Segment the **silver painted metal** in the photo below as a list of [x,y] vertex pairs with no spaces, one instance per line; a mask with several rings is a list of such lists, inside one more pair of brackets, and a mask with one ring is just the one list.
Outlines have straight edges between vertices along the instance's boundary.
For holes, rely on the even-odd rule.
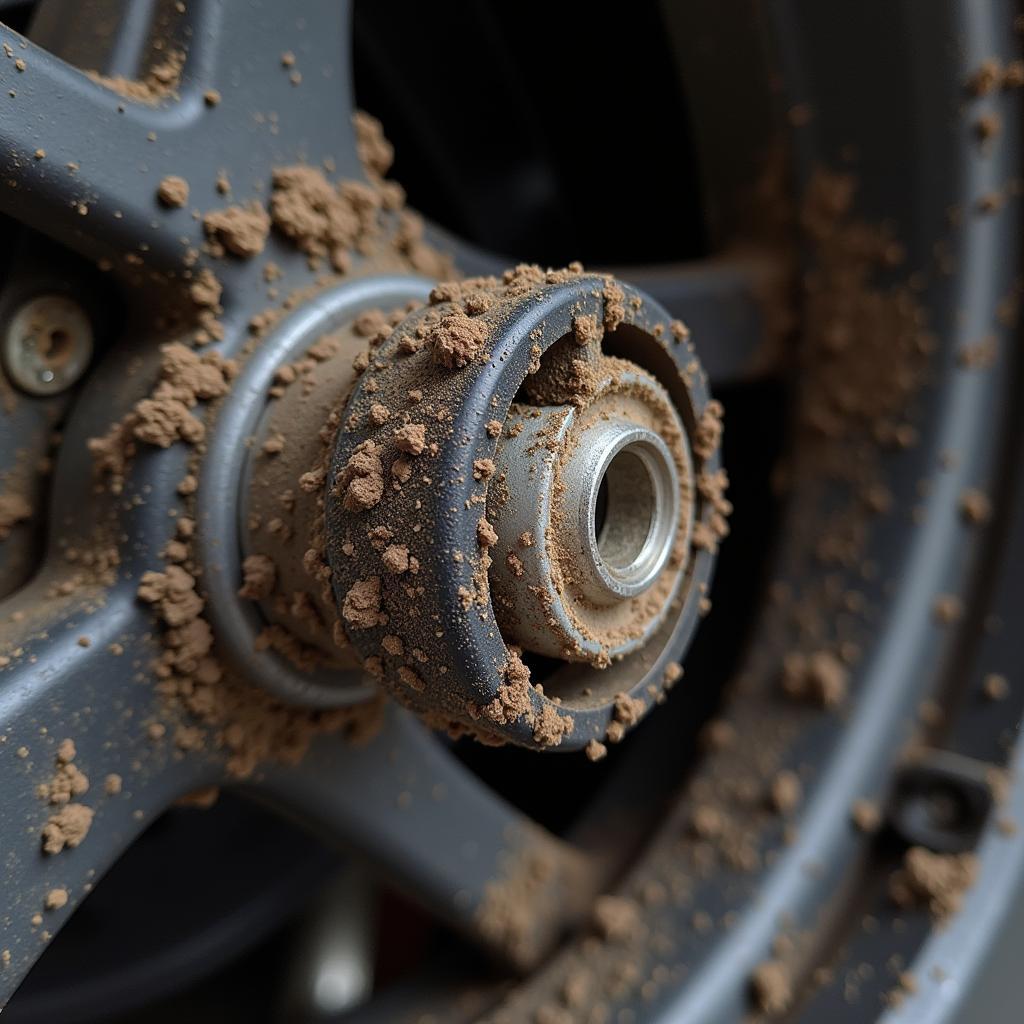
[[59,394],[76,384],[89,364],[94,348],[92,324],[84,309],[69,296],[57,294],[47,294],[34,297],[17,309],[9,321],[4,332],[2,351],[4,367],[13,383],[27,393],[39,396],[49,396]]
[[673,548],[680,517],[679,482],[675,464],[666,444],[655,432],[622,420],[601,421],[582,435],[560,479],[569,492],[567,506],[577,508],[576,532],[563,540],[575,540],[582,550],[581,567],[586,571],[579,580],[587,596],[599,604],[639,595],[650,587],[666,564]]
[[[491,571],[495,613],[505,635],[528,650],[573,661],[594,663],[623,656],[642,647],[657,633],[674,601],[689,562],[685,555],[671,568],[676,580],[664,592],[660,609],[645,623],[642,633],[609,641],[606,614],[649,590],[667,569],[673,551],[688,551],[693,522],[693,503],[683,502],[679,468],[665,440],[648,425],[634,422],[620,412],[588,417],[585,423],[570,405],[540,408],[514,407],[496,455],[498,486],[489,489],[488,516],[499,533]],[[691,459],[683,428],[677,420],[674,432],[681,440],[687,494],[693,494]],[[653,389],[661,396],[661,389],[646,376],[624,374],[636,387]]]

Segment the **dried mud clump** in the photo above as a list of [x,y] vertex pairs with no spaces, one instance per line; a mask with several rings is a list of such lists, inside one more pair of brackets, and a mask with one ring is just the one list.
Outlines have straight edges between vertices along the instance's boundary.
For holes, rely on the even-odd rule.
[[163,205],[172,208],[181,208],[188,202],[189,194],[189,186],[187,181],[181,176],[167,175],[160,181],[157,193],[158,198]]
[[[149,735],[154,742],[163,742],[166,736],[178,750],[211,749],[224,753],[227,774],[238,779],[249,778],[261,762],[298,763],[317,735],[342,732],[353,742],[369,737],[377,730],[382,706],[377,701],[361,707],[316,713],[280,704],[269,695],[229,676],[214,654],[212,628],[203,616],[205,603],[194,577],[181,566],[169,565],[164,569],[143,574],[137,596],[153,607],[163,627],[163,650],[155,667],[158,692],[167,700],[167,721],[154,722]],[[180,711],[184,718],[175,721],[172,713]]]
[[537,909],[545,893],[554,891],[556,866],[543,851],[529,849],[517,855],[509,855],[502,869],[502,877],[485,884],[483,898],[476,914],[476,920],[482,934],[495,946],[511,957],[513,961],[525,965],[533,963],[538,953],[538,922]]
[[602,938],[613,943],[624,943],[636,937],[642,928],[642,920],[640,909],[633,900],[621,896],[609,895],[602,895],[595,900],[592,915],[593,928]]
[[497,695],[494,700],[482,709],[483,716],[494,722],[508,725],[531,712],[531,686],[529,669],[522,661],[520,649],[513,646],[509,648],[509,657],[503,672],[503,682],[499,685]]
[[273,560],[268,556],[260,554],[246,556],[242,564],[243,578],[243,583],[238,592],[239,596],[245,599],[257,601],[267,598],[273,591],[276,578],[276,566]]
[[384,492],[384,475],[383,466],[375,443],[370,439],[359,444],[336,480],[335,493],[341,496],[343,507],[349,511],[363,511],[371,508],[380,502]]
[[542,746],[553,747],[560,745],[565,736],[572,732],[574,725],[574,720],[572,716],[565,714],[559,714],[555,708],[549,704],[545,704],[535,719],[532,736],[535,742]]
[[432,358],[435,363],[448,369],[461,369],[477,358],[482,351],[487,339],[487,330],[486,325],[460,312],[444,315],[428,335],[427,342]]
[[810,654],[791,652],[784,660],[782,672],[782,687],[785,694],[795,699],[809,701],[823,708],[836,708],[845,701],[848,684],[848,669],[829,651],[818,651]]
[[363,165],[371,176],[382,178],[386,175],[394,160],[394,148],[384,135],[383,128],[380,121],[363,111],[356,111],[353,117],[353,124],[356,136],[357,152]]
[[977,871],[977,857],[974,853],[946,854],[934,853],[922,847],[912,847],[905,854],[902,867],[890,877],[889,894],[897,906],[908,908],[924,905],[934,918],[941,921],[956,913],[960,908],[966,890],[973,884]]
[[92,438],[87,442],[98,474],[108,479],[111,490],[119,494],[124,484],[124,474],[140,443],[166,449],[179,440],[195,445],[205,437],[205,424],[194,414],[198,402],[220,397],[226,394],[237,371],[237,364],[215,351],[199,354],[179,342],[162,346],[159,379],[150,396],[136,402],[131,411],[102,438]]
[[394,207],[397,198],[369,185],[351,181],[333,184],[317,169],[302,165],[275,169],[270,207],[273,224],[284,235],[294,241],[299,249],[315,259],[329,258],[334,269],[342,273],[351,267],[351,250],[369,252],[369,243],[381,233],[380,216],[382,209]]
[[393,436],[396,448],[402,452],[413,455],[420,455],[426,446],[426,429],[423,424],[409,423],[394,431]]
[[33,514],[32,506],[24,496],[16,493],[0,494],[0,542],[8,537],[15,526],[30,519]]
[[270,218],[261,204],[254,200],[243,206],[233,206],[209,212],[203,216],[203,225],[213,247],[214,255],[222,255],[225,250],[241,258],[252,258],[263,251],[270,228]]
[[381,611],[381,577],[371,577],[357,582],[348,590],[343,603],[342,616],[352,629],[370,629],[380,625],[386,625],[389,617]]
[[85,72],[90,78],[126,99],[153,106],[164,99],[176,97],[187,55],[181,50],[174,49],[166,53],[150,67],[141,80],[128,79],[122,76],[105,76],[95,71]]
[[760,1011],[769,1016],[777,1016],[785,1013],[792,1006],[793,994],[793,987],[790,968],[780,960],[770,960],[761,963],[754,970],[751,976],[751,988],[755,1002]]
[[[472,719],[483,719],[499,724],[508,725],[523,719],[531,729],[533,740],[541,746],[550,747],[558,746],[574,727],[574,719],[570,715],[560,714],[554,706],[545,703],[539,712],[534,712],[532,699],[533,689],[529,668],[522,660],[522,652],[518,647],[510,646],[508,658],[500,673],[500,681],[495,699],[482,707],[470,706],[467,710]],[[477,737],[483,740],[491,741],[485,732]]]
[[61,909],[66,906],[69,900],[69,895],[67,890],[63,888],[55,888],[48,891],[44,900],[44,906],[46,910],[51,911]]
[[89,778],[73,763],[77,753],[74,744],[70,739],[66,739],[59,745],[56,758],[57,764],[55,772],[50,781],[39,786],[38,795],[52,805],[61,806],[69,804],[73,799],[86,793],[89,788]]
[[47,854],[56,854],[65,849],[74,849],[82,843],[90,830],[94,815],[94,810],[80,803],[69,803],[50,817],[41,832],[43,852]]

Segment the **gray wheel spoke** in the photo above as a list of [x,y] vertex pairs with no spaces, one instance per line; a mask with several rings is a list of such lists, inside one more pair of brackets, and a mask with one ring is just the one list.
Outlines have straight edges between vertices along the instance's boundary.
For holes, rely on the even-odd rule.
[[[784,353],[785,316],[788,273],[785,259],[768,247],[739,255],[727,255],[691,262],[659,265],[600,268],[648,293],[689,328],[712,388],[776,372]],[[453,254],[458,270],[468,275],[501,275],[506,268],[520,261],[514,258],[489,252],[454,236],[436,225],[429,225],[428,234],[438,247]]]
[[723,257],[690,264],[615,268],[612,273],[648,293],[689,328],[702,363],[713,388],[765,375],[777,370],[784,353],[782,331],[786,325],[774,320],[783,306],[782,298],[785,285],[785,270],[777,256],[766,254],[740,257]]
[[239,194],[250,194],[249,183],[264,185],[268,171],[280,164],[299,161],[320,165],[326,161],[337,175],[347,178],[362,178],[351,122],[353,103],[349,63],[350,29],[349,3],[344,0],[234,0],[203,5],[194,36],[195,75],[202,90],[213,88],[221,95],[216,126],[207,139],[217,159],[237,158],[236,171]]
[[[526,969],[548,950],[565,928],[578,921],[596,883],[596,872],[582,853],[543,830],[490,791],[408,712],[390,704],[382,732],[366,747],[347,746],[329,738],[317,743],[297,768],[268,769],[256,794],[284,807],[365,857],[370,865],[448,923],[476,939],[503,959]],[[518,918],[530,922],[523,933],[502,925],[509,899],[514,899]],[[535,869],[543,880],[533,886],[518,884]]]
[[[49,51],[4,27],[0,32],[13,57],[0,59],[0,142],[6,186],[0,197],[0,210],[88,256],[125,273],[178,268],[187,250],[204,242],[200,213],[231,204],[232,197],[266,193],[273,167],[299,162],[327,166],[334,173],[349,178],[362,176],[351,124],[351,92],[347,74],[348,17],[346,4],[240,2],[196,4],[182,31],[190,41],[178,81],[148,99],[122,95],[109,80],[103,85]],[[160,182],[167,175],[183,176],[190,184],[189,200],[182,208],[168,209],[156,197]],[[141,35],[135,24],[110,53],[115,67],[126,68]],[[44,20],[57,45],[73,50],[64,25],[59,33]]]
[[[99,596],[85,591],[61,604],[47,594],[54,581],[49,579],[18,595],[17,608],[49,608],[44,621],[31,615],[12,623],[12,602],[0,606],[0,777],[5,799],[0,804],[0,857],[5,881],[0,890],[0,1007],[4,1004],[55,933],[119,855],[173,799],[215,778],[213,768],[200,757],[175,760],[146,733],[147,709],[158,699],[142,669],[154,656],[131,603],[112,595],[111,603],[90,613],[91,601]],[[73,772],[85,774],[89,787],[81,792],[81,780],[61,763],[68,739],[74,744]],[[79,845],[71,845],[89,812],[93,817]]]
[[[86,255],[122,267],[128,253],[155,265],[180,256],[179,225],[170,230],[164,226],[153,192],[139,186],[156,154],[147,136],[160,121],[155,112],[139,104],[130,103],[54,55],[5,28],[0,33],[15,56],[0,58],[0,139],[6,188],[0,191],[0,210]],[[18,71],[15,61],[24,61],[24,71]]]

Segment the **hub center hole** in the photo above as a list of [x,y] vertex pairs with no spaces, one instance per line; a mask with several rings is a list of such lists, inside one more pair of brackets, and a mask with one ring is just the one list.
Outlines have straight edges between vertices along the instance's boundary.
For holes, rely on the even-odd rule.
[[657,509],[655,485],[646,462],[627,446],[615,455],[609,463],[601,482],[596,502],[595,525],[598,552],[608,569],[615,574],[628,573],[642,557],[651,534]]

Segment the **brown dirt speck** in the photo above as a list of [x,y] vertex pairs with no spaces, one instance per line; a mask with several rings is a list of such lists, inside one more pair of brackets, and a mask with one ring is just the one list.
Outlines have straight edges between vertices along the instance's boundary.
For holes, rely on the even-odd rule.
[[900,907],[926,906],[935,919],[942,920],[958,911],[965,892],[973,882],[977,871],[977,857],[974,853],[939,854],[917,846],[909,849],[904,856],[903,866],[890,877],[889,893],[894,902]]
[[398,574],[408,571],[410,567],[410,559],[408,547],[404,545],[389,545],[383,552],[381,557],[384,565],[388,572]]
[[487,326],[460,311],[456,311],[442,317],[426,337],[434,363],[449,369],[458,369],[466,366],[480,355],[487,337]]
[[782,677],[782,688],[787,695],[797,699],[808,700],[824,708],[833,708],[842,704],[846,697],[848,682],[848,671],[833,653],[826,651],[819,651],[808,654],[793,651],[784,658]]
[[783,770],[778,772],[772,781],[769,795],[772,808],[780,814],[789,815],[799,806],[802,797],[802,786],[799,778],[794,771]]
[[936,622],[941,625],[951,625],[960,619],[963,613],[963,604],[958,596],[947,594],[942,594],[935,599],[932,606],[933,616]]
[[270,218],[262,206],[255,200],[243,206],[232,206],[222,209],[208,212],[203,218],[204,228],[213,241],[220,243],[228,252],[243,258],[251,258],[263,251],[270,226]]
[[67,905],[69,897],[67,890],[63,888],[55,888],[48,891],[45,898],[44,905],[46,910],[55,910],[60,909]]
[[352,629],[367,629],[386,624],[389,618],[381,612],[381,582],[379,577],[372,577],[355,582],[349,590],[343,602],[342,616]]
[[959,503],[960,512],[965,521],[972,525],[980,525],[986,523],[991,515],[991,503],[986,495],[978,489],[970,488],[963,491],[960,496]]
[[157,192],[158,198],[163,205],[172,208],[181,208],[188,202],[189,194],[189,184],[184,178],[174,175],[167,175],[160,181]]
[[789,967],[780,960],[768,960],[757,965],[751,976],[751,989],[756,1005],[760,1011],[770,1016],[776,1016],[785,1013],[792,1004],[793,994],[792,978]]
[[627,898],[611,895],[602,895],[595,900],[592,917],[594,928],[601,937],[612,942],[624,942],[636,937],[641,927],[641,916],[639,908],[635,902]]
[[80,845],[85,838],[91,826],[94,814],[92,809],[80,803],[69,803],[50,817],[42,830],[42,849],[47,854],[57,854],[66,848],[73,849]]
[[863,798],[859,798],[853,801],[850,813],[851,820],[857,829],[866,834],[873,834],[880,828],[883,820],[881,809],[876,802]]
[[1010,688],[1007,678],[1003,675],[996,673],[991,673],[986,675],[983,681],[983,692],[986,698],[991,701],[1000,701],[1005,699],[1009,696]]

